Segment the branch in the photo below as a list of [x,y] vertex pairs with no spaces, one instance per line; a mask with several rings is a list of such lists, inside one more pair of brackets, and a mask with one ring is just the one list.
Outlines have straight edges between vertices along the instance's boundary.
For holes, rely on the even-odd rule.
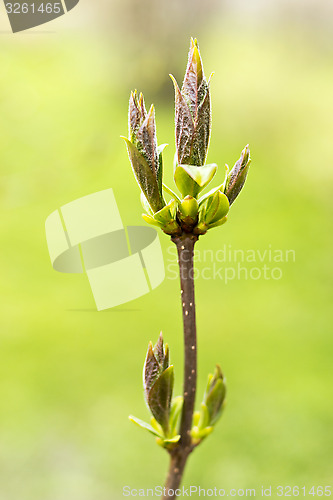
[[171,459],[169,471],[165,486],[165,492],[162,499],[175,498],[175,495],[169,495],[168,490],[176,490],[180,485],[188,457],[193,449],[191,442],[191,432],[195,400],[196,392],[197,368],[196,316],[195,314],[194,271],[193,260],[194,250],[194,246],[199,237],[192,234],[184,234],[181,236],[173,237],[172,240],[177,246],[181,288],[181,295],[183,315],[184,343],[184,385],[183,394],[184,400],[181,420],[180,431],[181,438],[178,444],[174,450],[170,451]]

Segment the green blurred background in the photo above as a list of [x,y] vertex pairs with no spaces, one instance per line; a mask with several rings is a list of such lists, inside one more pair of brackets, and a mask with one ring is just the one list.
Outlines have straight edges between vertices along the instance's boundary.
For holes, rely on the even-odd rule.
[[[228,379],[228,406],[213,435],[191,456],[184,485],[196,484],[206,488],[258,488],[271,485],[325,486],[332,483],[333,456],[332,409],[332,208],[333,12],[328,2],[271,2],[167,1],[82,1],[72,12],[50,24],[25,33],[10,35],[8,21],[1,9],[0,58],[0,208],[0,266],[0,500],[105,500],[122,498],[122,487],[145,488],[163,484],[168,461],[167,454],[155,445],[154,438],[132,425],[126,416],[149,417],[143,399],[141,376],[147,343],[163,329],[176,371],[176,394],[182,391],[182,331],[178,281],[167,278],[155,291],[132,302],[104,312],[97,313],[86,276],[57,274],[51,267],[44,234],[45,217],[65,203],[112,186],[125,224],[142,224],[139,194],[120,135],[127,132],[127,106],[130,89],[138,87],[156,107],[159,142],[171,144],[165,154],[165,179],[172,185],[173,131],[173,91],[168,72],[182,81],[191,34],[199,38],[206,73],[215,72],[212,82],[213,129],[208,161],[219,163],[221,180],[224,162],[233,165],[245,144],[250,143],[253,162],[246,188],[232,208],[228,224],[200,239],[197,249],[215,251],[227,244],[234,249],[294,249],[296,262],[281,263],[282,280],[196,280],[199,347],[199,397],[216,362],[220,363]],[[162,233],[160,239],[168,264],[170,241]]]

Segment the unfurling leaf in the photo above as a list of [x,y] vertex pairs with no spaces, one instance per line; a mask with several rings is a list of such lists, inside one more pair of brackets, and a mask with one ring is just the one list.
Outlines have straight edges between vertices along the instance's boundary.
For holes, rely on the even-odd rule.
[[157,378],[154,384],[151,388],[148,395],[148,405],[154,417],[163,429],[166,436],[169,431],[169,424],[170,408],[174,382],[174,377],[173,366],[170,366]]
[[203,211],[203,216],[204,220],[207,225],[213,224],[222,219],[226,216],[229,210],[229,204],[228,199],[225,194],[218,191],[207,199],[204,203],[202,207]]
[[177,206],[177,202],[175,200],[171,200],[168,204],[159,211],[154,214],[154,218],[163,225],[164,225],[176,219]]
[[160,210],[165,204],[160,192],[157,180],[156,175],[151,169],[146,159],[143,155],[127,138],[123,137],[126,143],[128,153],[136,179],[153,212]]
[[207,164],[207,165],[200,167],[192,165],[180,165],[176,167],[174,175],[175,182],[178,188],[184,197],[188,195],[196,198],[201,191],[208,185],[213,178],[216,173],[217,169],[217,164]]
[[199,412],[195,412],[193,418],[193,426],[191,432],[193,445],[197,446],[200,442],[212,432],[216,423],[221,415],[225,398],[226,392],[225,380],[222,374],[220,367],[217,365],[213,376],[211,373],[208,378],[207,386],[203,401]]
[[148,403],[148,398],[149,392],[157,378],[162,372],[168,368],[169,364],[169,349],[167,344],[164,346],[162,333],[161,333],[157,342],[153,348],[152,342],[149,342],[148,349],[144,366],[143,379],[147,403]]
[[172,400],[171,409],[170,408],[169,427],[170,435],[176,435],[178,430],[178,426],[182,409],[183,407],[183,398],[182,396],[178,396]]
[[205,164],[209,143],[211,127],[210,95],[209,84],[205,78],[201,58],[197,41],[191,38],[191,43],[186,71],[181,91],[175,79],[171,74],[175,90],[175,118],[177,159],[179,165],[184,164],[201,166]]
[[131,421],[140,427],[144,429],[149,431],[152,434],[159,438],[161,438],[163,437],[161,433],[160,433],[149,424],[133,416],[129,416],[129,420]]
[[169,366],[169,351],[167,343],[164,345],[162,333],[154,347],[150,341],[143,370],[143,378],[146,403],[152,415],[150,424],[131,416],[130,420],[153,434],[157,437],[157,443],[168,450],[172,450],[181,437],[178,433],[180,416],[183,403],[183,398],[179,397],[172,399],[173,388],[174,384],[174,375],[173,366]]
[[180,218],[182,219],[186,219],[188,218],[194,222],[197,219],[199,207],[198,201],[193,197],[189,195],[187,195],[181,202],[179,205]]
[[160,210],[152,214],[151,210],[148,210],[143,200],[143,206],[147,212],[147,214],[142,214],[143,219],[150,224],[161,228],[166,234],[173,235],[177,235],[181,234],[181,229],[177,221],[177,201],[173,199]]
[[169,420],[174,378],[173,371],[173,367],[169,365],[169,353],[168,344],[164,345],[162,332],[154,348],[151,342],[149,344],[144,367],[144,385],[146,401],[149,408],[156,421],[161,425],[165,436],[169,437]]
[[218,190],[212,190],[212,194],[211,194],[202,198],[205,200],[200,203],[199,216],[199,220],[197,225],[193,231],[197,234],[204,234],[210,229],[222,225],[226,222],[229,209],[229,203],[228,199],[225,194]]
[[214,374],[209,376],[206,392],[204,398],[204,403],[207,408],[209,416],[209,425],[213,426],[216,423],[220,416],[222,411],[222,406],[225,399],[226,391],[225,381],[219,365],[217,365]]
[[160,210],[165,204],[162,194],[162,152],[165,145],[159,148],[157,147],[156,131],[154,107],[152,105],[148,113],[145,108],[144,99],[142,94],[138,95],[137,91],[131,93],[129,105],[129,139],[124,138],[127,146],[129,156],[136,179],[145,197],[153,212]]
[[148,396],[150,390],[156,379],[161,372],[161,368],[154,354],[152,343],[150,342],[149,344],[144,367],[144,387],[147,400]]
[[230,205],[234,202],[237,197],[242,189],[246,180],[247,175],[251,162],[249,146],[247,145],[242,152],[241,156],[232,169],[228,175],[226,184],[225,189],[225,193],[229,200]]

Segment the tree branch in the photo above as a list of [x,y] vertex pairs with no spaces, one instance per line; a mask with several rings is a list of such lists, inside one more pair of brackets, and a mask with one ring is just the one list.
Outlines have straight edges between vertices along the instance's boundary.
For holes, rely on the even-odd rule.
[[190,432],[191,432],[196,392],[197,370],[196,318],[195,311],[194,272],[193,260],[194,252],[194,246],[199,237],[195,235],[183,233],[183,235],[171,238],[177,247],[181,288],[181,295],[183,315],[184,343],[184,383],[183,396],[184,400],[180,428],[180,433],[181,437],[177,446],[170,452],[171,458],[169,471],[165,486],[165,492],[162,498],[165,499],[175,498],[175,494],[168,494],[169,489],[175,491],[180,485],[188,457],[192,451],[191,438]]

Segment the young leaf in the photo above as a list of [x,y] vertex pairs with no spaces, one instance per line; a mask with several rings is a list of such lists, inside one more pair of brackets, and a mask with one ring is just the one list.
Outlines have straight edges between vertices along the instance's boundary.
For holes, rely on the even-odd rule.
[[229,210],[229,203],[228,199],[225,194],[224,194],[219,191],[218,190],[215,194],[210,197],[207,201],[207,208],[204,217],[205,222],[208,224],[212,224],[219,221],[226,216]]
[[163,159],[162,155],[164,150],[168,145],[169,144],[163,144],[157,147],[158,163],[158,167],[156,173],[158,185],[161,196],[162,196],[162,189],[163,169]]
[[129,416],[129,420],[131,421],[140,427],[148,431],[152,434],[156,436],[156,437],[163,438],[163,436],[159,433],[149,424],[133,416]]
[[156,226],[160,228],[161,228],[161,226],[159,222],[158,222],[152,217],[151,216],[146,214],[142,214],[142,217],[144,221],[151,225]]
[[177,427],[180,415],[182,410],[183,404],[183,397],[179,396],[175,398],[174,398],[172,402],[171,407],[169,421],[169,426],[170,434],[172,435],[177,432]]
[[189,108],[182,94],[174,77],[170,75],[174,85],[175,93],[175,126],[176,144],[178,164],[189,163],[191,162],[191,156],[192,140],[195,129],[194,126],[193,117]]
[[174,175],[175,181],[178,188],[184,197],[188,195],[196,198],[199,193],[210,183],[216,173],[217,169],[217,164],[210,164],[200,167],[189,165],[179,165],[176,169]]
[[164,438],[164,443],[167,444],[173,444],[177,443],[180,439],[181,436],[179,435],[177,435],[171,438],[165,439]]
[[151,169],[157,178],[157,174],[159,167],[159,158],[157,146],[154,105],[152,105],[146,117],[143,121],[138,131],[137,131],[135,144],[140,152],[141,152],[146,159]]
[[175,90],[175,112],[176,144],[178,164],[183,164],[204,166],[209,144],[211,125],[210,100],[209,82],[205,80],[199,48],[196,40],[191,39],[191,43],[186,71],[181,91],[173,76],[170,75],[173,81]]
[[194,221],[197,219],[199,206],[197,199],[189,195],[187,195],[181,202],[179,206],[179,211],[182,217],[189,218],[193,220]]
[[221,226],[225,224],[227,222],[228,218],[226,215],[225,217],[216,222],[212,223],[213,224],[208,224],[208,229],[210,229]]
[[162,427],[158,423],[154,417],[151,417],[150,423],[152,427],[156,430],[158,434],[162,436],[164,435]]
[[177,207],[177,203],[175,200],[171,200],[170,202],[159,211],[154,214],[154,218],[159,222],[164,225],[170,222],[171,221],[175,220],[176,216]]
[[149,344],[145,362],[144,369],[144,386],[147,402],[148,400],[149,392],[155,381],[161,371],[160,366],[154,354],[153,347],[150,341]]
[[181,203],[181,202],[180,198],[176,195],[174,191],[169,188],[169,187],[164,184],[163,185],[163,189],[170,195],[179,203]]
[[139,151],[127,138],[123,137],[126,143],[129,156],[136,179],[152,210],[156,212],[162,209],[165,204],[161,196],[160,191],[156,177],[156,175],[151,169],[146,159]]
[[169,421],[170,409],[174,380],[173,366],[171,366],[163,372],[157,379],[151,388],[148,395],[148,404],[151,411],[156,420],[163,428],[165,435],[168,435],[169,427]]
[[247,145],[242,152],[240,158],[235,164],[233,168],[228,175],[226,186],[224,191],[227,196],[229,200],[230,206],[235,200],[239,194],[243,187],[246,180],[251,161],[250,154],[249,146]]
[[219,378],[216,383],[209,393],[206,399],[206,405],[209,413],[210,419],[210,425],[214,425],[219,418],[221,414],[222,406],[225,396],[225,387],[223,381]]
[[202,429],[208,426],[209,426],[210,420],[210,415],[206,404],[205,403],[201,403],[200,419],[197,425],[200,428],[198,429]]

